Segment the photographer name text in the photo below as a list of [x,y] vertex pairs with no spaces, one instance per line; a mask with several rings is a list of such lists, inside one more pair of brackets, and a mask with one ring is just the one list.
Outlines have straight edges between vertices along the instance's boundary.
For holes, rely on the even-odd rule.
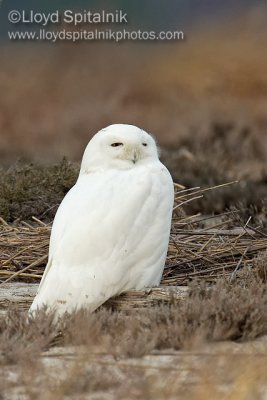
[[117,10],[112,12],[108,12],[104,10],[97,12],[93,12],[89,10],[84,10],[81,12],[77,12],[72,10],[68,10],[62,11],[62,15],[58,10],[50,13],[38,12],[31,10],[27,12],[24,10],[13,10],[8,13],[8,21],[14,24],[20,23],[25,24],[35,24],[44,26],[48,26],[50,24],[57,24],[62,23],[71,24],[75,26],[82,24],[123,24],[128,23],[128,18],[127,14],[121,10]]

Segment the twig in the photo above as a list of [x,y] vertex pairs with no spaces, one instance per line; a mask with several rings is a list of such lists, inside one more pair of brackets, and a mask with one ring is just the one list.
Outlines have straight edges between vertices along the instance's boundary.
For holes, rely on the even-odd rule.
[[25,272],[26,271],[31,268],[39,265],[47,259],[47,255],[45,255],[43,256],[37,260],[33,262],[32,263],[21,270],[16,272],[11,276],[4,281],[5,282],[0,283],[0,287],[3,283],[6,283],[18,276]]
[[249,248],[248,246],[245,251],[242,255],[237,265],[236,266],[235,270],[233,272],[230,277],[230,282],[232,282],[232,281],[236,276],[236,274],[240,266],[243,261],[244,257],[245,257],[247,252]]

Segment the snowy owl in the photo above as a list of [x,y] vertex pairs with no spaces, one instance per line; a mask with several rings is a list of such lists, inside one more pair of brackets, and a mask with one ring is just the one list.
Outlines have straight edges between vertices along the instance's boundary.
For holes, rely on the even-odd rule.
[[43,306],[55,311],[57,315],[83,308],[93,311],[111,297],[131,289],[140,289],[159,285],[162,275],[167,253],[174,197],[173,182],[169,171],[159,160],[155,141],[148,133],[132,125],[114,124],[99,131],[91,140],[85,149],[77,182],[66,195],[59,207],[54,220],[51,233],[48,262],[36,296],[30,309],[30,314]]

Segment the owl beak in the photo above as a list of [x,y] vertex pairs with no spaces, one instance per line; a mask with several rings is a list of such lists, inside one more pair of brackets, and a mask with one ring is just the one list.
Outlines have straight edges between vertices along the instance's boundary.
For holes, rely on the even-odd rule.
[[136,163],[138,158],[138,154],[136,150],[134,150],[133,155],[132,162],[135,164]]

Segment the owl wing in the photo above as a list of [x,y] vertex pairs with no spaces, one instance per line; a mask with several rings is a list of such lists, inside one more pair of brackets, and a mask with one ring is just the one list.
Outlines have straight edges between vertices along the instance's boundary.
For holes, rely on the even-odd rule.
[[169,171],[158,161],[148,166],[140,166],[127,171],[109,170],[81,175],[76,184],[68,193],[63,200],[56,214],[51,233],[48,263],[36,297],[30,310],[34,310],[42,305],[54,306],[62,311],[68,311],[85,306],[93,311],[109,298],[126,290],[137,289],[159,284],[164,266],[167,252],[173,204],[173,184]]

